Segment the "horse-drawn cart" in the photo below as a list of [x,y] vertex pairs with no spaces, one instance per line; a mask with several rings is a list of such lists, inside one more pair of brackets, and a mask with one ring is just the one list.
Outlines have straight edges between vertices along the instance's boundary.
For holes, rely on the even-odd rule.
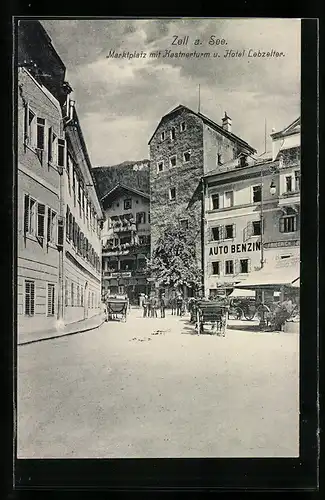
[[113,296],[115,297],[106,297],[106,321],[113,320],[117,320],[119,319],[125,322],[127,318],[127,315],[129,306],[128,297],[119,297]]
[[216,334],[220,336],[225,336],[227,327],[228,311],[228,307],[227,303],[223,300],[200,300],[196,302],[196,330],[199,335],[205,332],[205,327],[209,325],[211,334]]

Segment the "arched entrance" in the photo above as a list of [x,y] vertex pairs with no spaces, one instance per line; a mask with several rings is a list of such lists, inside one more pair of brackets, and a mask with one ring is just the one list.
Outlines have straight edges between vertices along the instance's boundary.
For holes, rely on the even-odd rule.
[[88,296],[87,290],[88,292],[88,282],[86,282],[84,286],[84,319],[87,319],[88,317],[89,297]]

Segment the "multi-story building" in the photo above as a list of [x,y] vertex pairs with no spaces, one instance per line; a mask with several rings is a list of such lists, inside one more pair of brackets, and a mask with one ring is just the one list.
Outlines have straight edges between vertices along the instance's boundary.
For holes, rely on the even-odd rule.
[[[80,127],[69,98],[72,89],[65,80],[66,68],[53,47],[50,39],[39,21],[25,20],[18,23],[18,69],[17,82],[18,86],[17,99],[18,110],[17,131],[17,167],[18,171],[17,194],[18,209],[17,268],[17,315],[19,336],[31,331],[46,330],[58,326],[58,322],[71,322],[80,318],[81,314],[71,314],[66,300],[65,275],[72,273],[77,276],[81,268],[77,258],[69,268],[67,254],[69,247],[64,234],[67,198],[67,158],[66,137],[71,136],[70,127],[77,127],[77,135],[81,136]],[[81,146],[74,157],[81,170],[81,176],[87,184],[91,183],[90,164],[84,161],[87,157],[84,142],[80,141]],[[97,254],[97,261],[101,261],[100,233],[91,234],[89,240]],[[87,189],[98,217],[102,217],[99,203],[94,188],[89,185]],[[96,291],[96,299],[100,296],[101,276],[100,264],[96,273],[96,286],[92,286],[92,291]]]
[[70,108],[70,116],[65,124],[66,150],[66,167],[64,173],[64,192],[66,231],[66,235],[64,251],[64,299],[65,321],[70,322],[88,318],[100,313],[101,295],[101,230],[103,214],[100,202],[97,195],[90,161],[75,107]]
[[103,293],[114,294],[118,293],[127,294],[131,303],[137,303],[140,293],[148,293],[147,275],[145,270],[147,260],[150,256],[150,202],[148,194],[121,184],[118,184],[103,196],[101,201],[105,215],[105,220],[102,232],[102,245]]
[[[263,155],[263,158],[247,157],[245,167],[241,164],[240,159],[230,162],[218,167],[204,176],[205,194],[205,244],[204,267],[205,294],[214,294],[219,287],[231,288],[237,283],[247,279],[251,271],[258,270],[265,265],[269,268],[276,265],[277,261],[294,257],[299,258],[299,244],[300,164],[299,157],[300,127],[299,120],[297,120],[283,131],[272,134],[273,155]],[[288,142],[283,141],[283,137],[288,138]]]
[[[161,119],[149,142],[150,152],[150,200],[152,253],[155,248],[157,240],[164,232],[167,224],[171,221],[179,220],[182,224],[190,226],[193,231],[197,236],[195,240],[197,264],[201,269],[204,258],[203,226],[204,214],[203,191],[201,177],[213,170],[218,166],[239,157],[244,165],[246,155],[255,153],[254,148],[233,133],[231,119],[226,113],[222,121],[222,126],[216,123],[201,113],[197,113],[180,104]],[[232,203],[227,198],[226,203]]]

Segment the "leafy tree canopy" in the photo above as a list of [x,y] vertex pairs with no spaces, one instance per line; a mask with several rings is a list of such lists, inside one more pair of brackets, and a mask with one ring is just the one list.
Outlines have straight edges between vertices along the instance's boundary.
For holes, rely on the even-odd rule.
[[196,242],[197,234],[190,228],[185,228],[178,222],[174,222],[169,224],[158,240],[150,261],[148,264],[148,268],[155,279],[158,285],[170,286],[179,288],[185,285],[196,290],[201,287],[202,274],[197,262],[196,253]]

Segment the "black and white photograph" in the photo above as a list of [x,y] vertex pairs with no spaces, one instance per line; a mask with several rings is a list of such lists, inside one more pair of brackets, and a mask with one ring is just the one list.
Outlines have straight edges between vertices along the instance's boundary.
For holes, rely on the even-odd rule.
[[16,63],[14,69],[17,85],[16,161],[17,173],[17,423],[17,459],[113,458],[299,458],[300,338],[300,272],[301,20],[286,18],[43,19],[25,18],[16,22]]

